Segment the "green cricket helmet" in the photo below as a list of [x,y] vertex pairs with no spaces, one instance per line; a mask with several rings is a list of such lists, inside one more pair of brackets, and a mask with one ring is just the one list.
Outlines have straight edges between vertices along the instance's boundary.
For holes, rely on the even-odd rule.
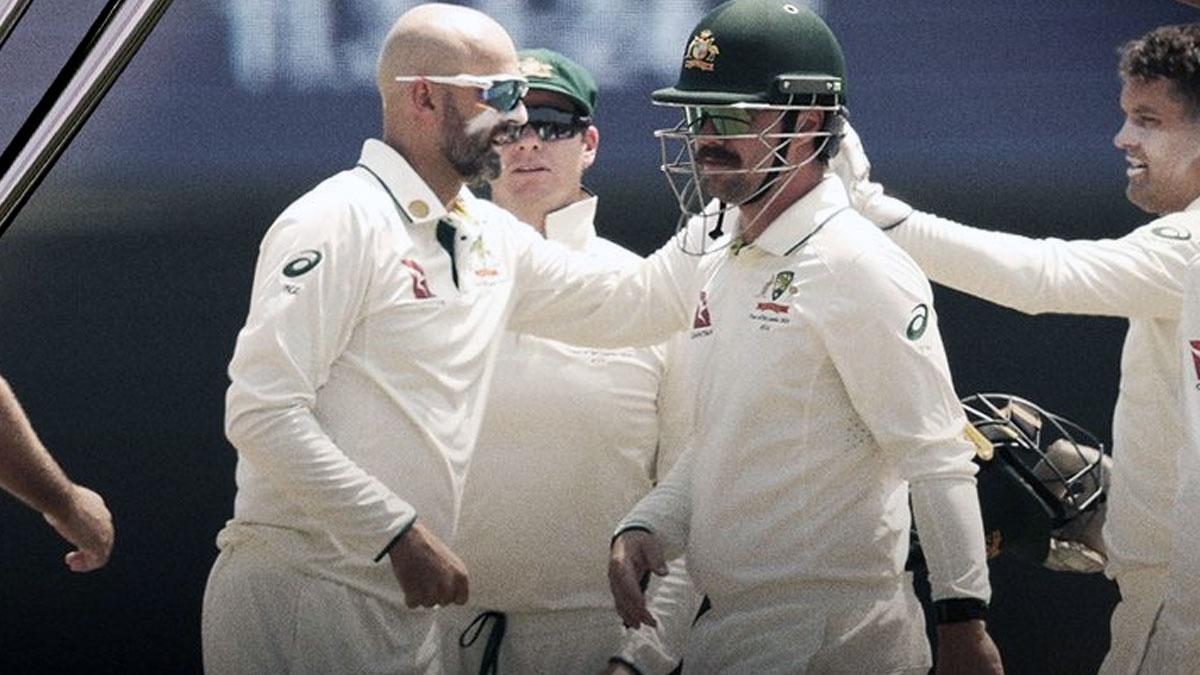
[[[1010,394],[975,393],[960,400],[976,441],[977,489],[989,559],[1003,554],[1057,571],[1092,573],[1101,572],[1107,559],[1101,533],[1105,519],[1109,471],[1113,462],[1096,436],[1085,428],[1030,401]],[[913,531],[909,568],[919,568],[924,564],[919,546],[919,532]]]
[[[779,0],[731,0],[716,7],[697,24],[684,47],[677,84],[652,93],[654,104],[683,108],[683,120],[674,128],[655,131],[662,148],[662,169],[681,207],[681,227],[699,216],[701,222],[694,232],[679,238],[685,250],[702,254],[718,248],[716,242],[729,240],[722,231],[723,216],[735,207],[776,196],[797,169],[819,158],[823,162],[836,155],[845,117],[845,66],[841,47],[830,29],[818,15],[796,3]],[[697,149],[705,143],[747,138],[758,139],[768,151],[754,165],[716,168],[696,162]],[[731,173],[762,175],[761,184],[748,196],[733,204],[707,193],[706,178]],[[793,139],[817,139],[809,156],[795,160],[788,157]],[[815,110],[825,113],[820,128],[798,131],[800,113]],[[751,129],[754,111],[778,111],[771,124],[758,132]]]
[[652,98],[655,103],[668,105],[711,106],[738,104],[788,104],[817,97],[824,105],[845,104],[845,64],[840,44],[824,21],[813,12],[794,3],[777,0],[732,0],[719,6],[702,19],[693,31],[684,52],[677,85],[653,92]]

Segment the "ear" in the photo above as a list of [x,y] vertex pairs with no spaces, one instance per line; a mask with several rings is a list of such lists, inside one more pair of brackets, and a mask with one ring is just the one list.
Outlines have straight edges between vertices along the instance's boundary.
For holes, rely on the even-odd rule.
[[598,128],[591,124],[584,132],[582,136],[583,140],[584,148],[581,159],[582,169],[585,170],[591,167],[594,163],[596,158],[600,137]]
[[435,96],[433,89],[427,81],[418,80],[412,83],[403,91],[403,101],[410,114],[422,121],[428,121],[434,118],[442,104]]

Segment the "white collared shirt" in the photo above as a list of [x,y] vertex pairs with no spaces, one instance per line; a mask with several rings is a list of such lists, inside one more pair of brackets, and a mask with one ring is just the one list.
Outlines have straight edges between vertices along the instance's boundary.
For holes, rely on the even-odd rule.
[[1113,466],[1104,532],[1110,577],[1132,568],[1165,565],[1171,552],[1170,513],[1176,486],[1176,459],[1184,434],[1179,402],[1178,323],[1182,307],[1185,268],[1200,250],[1200,202],[1194,202],[1183,212],[1163,216],[1119,239],[1066,241],[1054,238],[1038,239],[977,229],[918,212],[888,233],[917,261],[934,282],[1031,314],[1050,312],[1126,317],[1130,325],[1122,353],[1120,389],[1113,417]]
[[[841,182],[831,175],[775,220],[754,243],[697,258],[679,253],[673,241],[650,260],[659,269],[646,288],[665,286],[660,277],[672,278],[678,292],[690,294],[687,358],[696,394],[694,441],[670,475],[622,523],[649,527],[676,550],[685,545],[694,582],[719,606],[723,599],[760,591],[782,601],[793,591],[847,584],[878,595],[890,593],[902,582],[910,528],[909,482],[957,488],[966,498],[962,523],[978,522],[971,445],[962,437],[965,421],[950,380],[927,281],[909,257],[849,207]],[[934,570],[935,597],[989,597],[981,525],[950,535],[950,558],[941,554]]]
[[[690,395],[668,360],[668,346],[604,349],[577,347],[527,334],[507,332],[502,342],[478,444],[466,481],[458,533],[453,546],[471,572],[471,606],[507,612],[585,609],[614,609],[605,573],[612,527],[672,467],[688,430],[683,414],[666,415],[668,407],[685,405],[674,399]],[[661,630],[626,631],[622,656],[647,673],[670,671],[680,657],[698,604],[681,560],[669,578],[651,588],[650,607],[659,618]],[[545,216],[546,238],[592,257],[605,266],[632,266],[640,257],[597,236],[593,222],[598,198],[588,197]]]
[[378,140],[366,141],[358,167],[332,176],[288,207],[267,232],[261,245],[248,316],[229,368],[231,382],[226,399],[226,431],[239,453],[234,517],[217,540],[222,546],[247,537],[270,543],[295,566],[399,603],[401,592],[387,564],[372,563],[416,516],[439,537],[452,541],[462,481],[477,435],[495,352],[515,303],[514,278],[523,275],[530,293],[550,303],[572,268],[561,248],[545,242],[509,214],[463,190],[456,239],[458,288],[453,281],[450,257],[436,239],[436,222],[447,213],[432,192],[400,155]]

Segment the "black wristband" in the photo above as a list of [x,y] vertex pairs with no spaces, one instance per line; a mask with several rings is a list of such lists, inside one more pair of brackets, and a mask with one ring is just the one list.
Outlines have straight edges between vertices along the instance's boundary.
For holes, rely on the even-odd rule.
[[417,519],[415,515],[407,524],[403,525],[401,529],[388,543],[379,554],[374,557],[373,562],[378,562],[382,560],[399,541],[402,537],[410,531]]
[[973,620],[986,620],[988,612],[988,606],[986,602],[977,598],[950,598],[935,601],[933,604],[936,623],[940,625],[965,622]]

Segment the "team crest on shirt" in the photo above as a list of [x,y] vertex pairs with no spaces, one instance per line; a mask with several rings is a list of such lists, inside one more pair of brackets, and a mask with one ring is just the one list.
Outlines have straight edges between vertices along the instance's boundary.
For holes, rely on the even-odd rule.
[[434,297],[428,286],[426,274],[420,264],[410,259],[402,259],[401,264],[408,268],[412,281],[413,291],[415,299],[426,299]]
[[700,291],[698,304],[695,310],[693,322],[693,329],[691,335],[693,339],[706,336],[711,335],[713,331],[711,315],[708,304],[707,291]]
[[477,282],[485,285],[498,281],[501,274],[499,264],[492,252],[486,244],[481,234],[472,242],[468,253],[472,270]]
[[772,326],[791,323],[789,299],[798,289],[793,284],[795,273],[791,270],[778,271],[770,280],[765,283],[755,298],[754,308],[750,313],[750,318],[760,323],[760,328],[767,331]]

